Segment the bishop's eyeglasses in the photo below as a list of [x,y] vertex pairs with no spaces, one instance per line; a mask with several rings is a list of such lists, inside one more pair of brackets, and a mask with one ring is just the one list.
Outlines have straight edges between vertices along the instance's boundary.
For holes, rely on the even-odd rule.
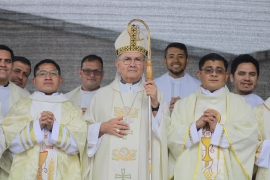
[[88,76],[92,74],[92,71],[94,75],[97,76],[101,75],[103,71],[104,70],[98,69],[93,69],[95,70],[89,69],[82,69],[84,75]]

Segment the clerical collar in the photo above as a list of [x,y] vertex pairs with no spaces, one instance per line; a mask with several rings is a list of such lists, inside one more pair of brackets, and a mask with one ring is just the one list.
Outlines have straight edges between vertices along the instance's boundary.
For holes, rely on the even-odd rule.
[[9,84],[9,80],[6,85],[3,85],[3,87],[8,87],[10,83]]
[[204,89],[201,85],[200,89],[201,87],[201,93],[204,95],[211,96],[215,96],[221,91],[225,88],[223,87],[219,89],[214,91],[213,93],[208,90]]
[[[49,96],[45,94],[44,92],[36,91],[36,93],[42,95],[47,96]],[[60,93],[56,92],[51,95],[50,96],[58,96],[59,94]]]
[[135,93],[137,92],[140,85],[141,84],[137,82],[133,84],[129,83],[125,83],[125,85],[120,79],[120,84],[119,82],[120,88],[120,92],[125,93]]
[[[121,76],[120,82],[123,84],[131,84],[131,83],[126,83],[122,78]],[[141,78],[137,81],[132,83],[133,86],[134,85],[140,82]]]

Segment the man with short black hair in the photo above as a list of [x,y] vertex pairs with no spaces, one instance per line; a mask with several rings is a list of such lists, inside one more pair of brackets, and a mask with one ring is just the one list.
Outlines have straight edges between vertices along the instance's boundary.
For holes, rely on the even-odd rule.
[[173,42],[175,43],[171,43],[166,47],[165,52],[164,59],[164,63],[167,68],[169,72],[166,73],[160,77],[154,80],[157,85],[158,89],[162,92],[171,112],[172,112],[174,105],[176,101],[185,97],[191,94],[192,93],[194,93],[201,83],[200,82],[200,81],[192,77],[187,73],[184,72],[186,67],[187,67],[189,60],[187,48],[184,44]]
[[102,58],[96,55],[89,55],[85,57],[84,57],[81,62],[81,67],[78,71],[78,75],[79,75],[81,79],[82,85],[81,85],[70,92],[66,94],[66,97],[76,105],[81,108],[83,113],[85,112],[87,107],[89,106],[92,99],[94,95],[100,87],[100,84],[102,79],[104,75],[103,66],[103,62]]
[[203,56],[199,63],[199,69],[197,74],[202,84],[197,90],[197,92],[190,95],[186,98],[177,101],[171,116],[171,125],[167,130],[168,146],[170,150],[170,166],[171,177],[174,176],[174,180],[184,180],[195,179],[199,180],[212,179],[236,179],[238,180],[251,179],[253,171],[255,152],[257,144],[257,122],[250,106],[243,97],[230,93],[226,85],[228,74],[227,70],[228,64],[226,60],[221,56],[214,53]]
[[11,75],[10,74],[9,80],[18,86],[22,88],[26,88],[25,87],[28,81],[28,78],[31,72],[31,63],[27,58],[20,56],[15,56],[14,58],[13,65],[13,69]]
[[11,152],[13,160],[9,176],[10,180],[25,179],[82,179],[82,158],[86,140],[87,130],[87,126],[80,109],[68,100],[62,93],[58,93],[58,89],[62,82],[60,67],[54,60],[46,59],[39,62],[34,69],[34,77],[32,81],[37,90],[27,98],[20,99],[10,110],[4,119],[3,124],[3,128],[7,143],[7,147]]
[[230,81],[233,83],[234,87],[234,93],[237,94],[244,96],[246,100],[252,107],[253,108],[260,104],[261,104],[265,101],[262,98],[255,94],[253,92],[256,87],[259,76],[259,63],[256,59],[251,56],[247,54],[242,54],[237,57],[232,61],[231,68]]

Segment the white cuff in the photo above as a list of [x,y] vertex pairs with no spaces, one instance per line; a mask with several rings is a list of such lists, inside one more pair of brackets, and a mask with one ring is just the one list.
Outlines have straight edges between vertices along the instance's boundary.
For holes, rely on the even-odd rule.
[[36,139],[37,143],[39,143],[43,141],[44,139],[44,131],[41,130],[39,120],[34,120],[33,123],[34,132]]
[[100,130],[101,123],[94,123],[96,124],[92,124],[88,126],[88,131],[87,142],[88,148],[87,152],[89,157],[91,157],[95,155],[96,151],[97,151],[103,136],[102,136],[99,138],[98,138]]
[[260,156],[257,160],[255,164],[258,166],[266,168],[269,168],[270,166],[270,140],[264,140],[262,145],[262,149],[260,155]]
[[60,123],[56,121],[54,121],[54,122],[51,135],[49,141],[54,144],[57,142],[59,134]]
[[217,146],[219,146],[223,148],[227,148],[225,149],[229,148],[229,144],[226,136],[224,133],[223,126],[221,124],[217,123],[216,126],[215,130],[212,135],[211,140],[211,144]]
[[202,128],[198,131],[197,132],[196,123],[195,121],[194,123],[192,123],[190,127],[189,136],[186,142],[186,148],[190,148],[193,145],[197,143],[201,140]]
[[159,109],[157,112],[156,116],[154,117],[152,113],[152,130],[158,139],[160,139],[159,130],[159,128],[162,116],[162,107],[160,104]]

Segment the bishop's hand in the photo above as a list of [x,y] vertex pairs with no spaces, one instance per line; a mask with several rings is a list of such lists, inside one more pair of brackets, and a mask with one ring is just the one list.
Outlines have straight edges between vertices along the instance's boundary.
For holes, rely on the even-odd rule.
[[122,121],[123,119],[123,117],[116,117],[111,119],[106,122],[101,123],[99,135],[99,137],[103,135],[103,134],[107,134],[114,135],[120,138],[123,138],[126,134],[127,136],[127,132],[124,131],[130,129],[128,124]]
[[158,107],[159,104],[158,99],[158,95],[157,97],[158,91],[157,87],[154,81],[149,81],[144,84],[144,88],[145,88],[147,96],[150,96],[151,100],[151,106],[154,108]]

